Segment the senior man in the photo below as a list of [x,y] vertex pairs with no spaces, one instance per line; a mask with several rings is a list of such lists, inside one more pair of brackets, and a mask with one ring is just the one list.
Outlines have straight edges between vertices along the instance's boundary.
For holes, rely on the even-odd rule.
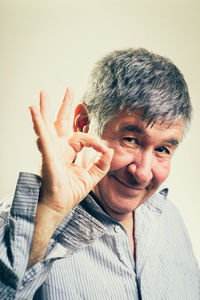
[[38,148],[42,155],[41,177],[27,173],[20,173],[11,209],[2,213],[1,245],[0,258],[1,272],[0,299],[70,299],[77,300],[132,299],[155,300],[167,299],[178,300],[200,299],[200,282],[199,271],[185,227],[177,209],[167,198],[168,189],[161,186],[169,174],[171,158],[182,138],[191,118],[191,105],[186,83],[181,73],[171,61],[163,57],[143,49],[128,49],[111,53],[98,62],[92,71],[88,89],[81,103],[76,106],[73,124],[74,134],[69,138],[70,119],[73,95],[68,88],[54,123],[50,120],[48,97],[43,91],[40,95],[40,108],[31,105],[30,110],[37,139]]

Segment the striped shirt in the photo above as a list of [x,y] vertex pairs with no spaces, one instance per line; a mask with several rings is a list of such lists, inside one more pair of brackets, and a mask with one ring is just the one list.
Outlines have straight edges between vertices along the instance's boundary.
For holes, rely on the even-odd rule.
[[34,227],[34,220],[40,188],[40,178],[34,174],[20,173],[11,209],[5,201],[1,203],[0,232],[0,300],[16,299],[71,300],[107,300],[111,299],[118,300],[196,300],[200,299],[200,274],[185,227],[177,209],[167,198],[167,189],[160,190],[134,211],[135,230],[135,246],[136,256],[134,261],[127,234],[122,225],[106,214],[96,203],[90,194],[63,220],[51,238],[45,259],[26,270]]

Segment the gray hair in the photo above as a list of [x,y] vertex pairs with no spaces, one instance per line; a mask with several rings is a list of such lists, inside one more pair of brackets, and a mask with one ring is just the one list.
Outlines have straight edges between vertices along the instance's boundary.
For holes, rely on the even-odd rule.
[[135,49],[130,49],[112,52],[96,63],[89,79],[89,87],[82,100],[86,105],[91,117],[95,119],[97,125],[96,129],[98,134],[102,135],[106,124],[116,116],[120,112],[127,108],[130,113],[140,109],[143,113],[143,119],[153,126],[157,120],[170,121],[170,125],[183,118],[184,122],[184,127],[190,123],[192,108],[187,86],[183,76],[176,66],[168,59],[162,56],[150,52],[143,48]]

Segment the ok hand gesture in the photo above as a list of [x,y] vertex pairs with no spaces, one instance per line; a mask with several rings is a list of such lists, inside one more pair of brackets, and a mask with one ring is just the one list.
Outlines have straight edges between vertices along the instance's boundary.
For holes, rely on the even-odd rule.
[[[74,133],[69,139],[70,118],[72,111],[72,106],[73,98],[71,90],[67,89],[62,103],[57,115],[56,121],[52,122],[50,118],[48,97],[46,93],[40,92],[40,109],[36,106],[30,106],[30,110],[35,131],[38,137],[37,142],[39,150],[42,156],[41,183],[41,194],[39,204],[46,211],[55,215],[55,223],[60,223],[64,217],[68,214],[70,210],[78,204],[103,177],[108,172],[112,157],[113,151],[106,146],[103,141],[98,138],[82,132]],[[100,153],[99,159],[93,162],[91,166],[87,169],[79,166],[74,163],[77,153],[81,151],[83,147],[91,147],[96,151]]]

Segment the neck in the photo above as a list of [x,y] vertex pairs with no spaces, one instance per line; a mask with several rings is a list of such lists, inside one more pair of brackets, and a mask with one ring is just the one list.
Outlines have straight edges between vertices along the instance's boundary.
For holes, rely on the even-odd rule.
[[133,230],[134,224],[134,212],[124,213],[119,213],[109,209],[109,207],[105,207],[103,204],[94,193],[95,192],[91,191],[91,194],[94,199],[103,210],[114,219],[120,223],[124,228],[127,232],[129,232]]
[[120,220],[122,221],[119,221],[122,226],[124,227],[127,232],[131,232],[129,231],[133,232],[134,224],[134,213],[131,213],[125,216],[127,217],[124,218]]
[[132,253],[135,258],[135,252],[134,247],[135,249],[134,242],[134,212],[132,212],[125,214],[120,214],[116,212],[116,213],[110,210],[109,209],[109,208],[103,206],[102,204],[93,192],[91,192],[92,195],[95,200],[101,207],[104,211],[114,219],[116,220],[123,226],[127,233],[129,240]]

